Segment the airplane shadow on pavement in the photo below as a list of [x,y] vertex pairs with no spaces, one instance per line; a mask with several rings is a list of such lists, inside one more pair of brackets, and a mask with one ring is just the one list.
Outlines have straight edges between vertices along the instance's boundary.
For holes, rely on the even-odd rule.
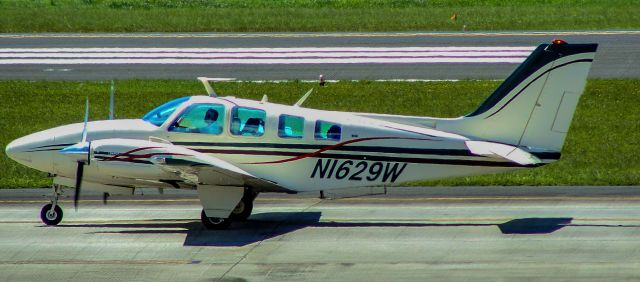
[[490,223],[425,223],[403,222],[320,222],[321,212],[271,212],[251,215],[250,219],[244,222],[235,222],[229,230],[205,230],[199,221],[193,221],[158,219],[151,222],[139,223],[67,224],[59,226],[64,227],[118,228],[126,230],[91,232],[95,234],[113,233],[118,234],[187,234],[183,246],[206,246],[229,247],[244,246],[290,233],[305,228],[356,228],[379,227],[450,227],[497,226],[503,234],[550,234],[566,226],[587,227],[633,227],[640,228],[638,225],[605,225],[571,224],[573,218],[524,218],[511,220],[502,224]]

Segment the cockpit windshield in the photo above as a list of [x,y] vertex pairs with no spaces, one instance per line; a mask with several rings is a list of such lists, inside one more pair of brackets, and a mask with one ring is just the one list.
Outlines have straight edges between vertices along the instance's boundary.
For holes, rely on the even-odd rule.
[[157,126],[161,126],[167,119],[179,106],[191,97],[183,97],[171,101],[164,104],[154,109],[145,115],[142,119],[148,122]]

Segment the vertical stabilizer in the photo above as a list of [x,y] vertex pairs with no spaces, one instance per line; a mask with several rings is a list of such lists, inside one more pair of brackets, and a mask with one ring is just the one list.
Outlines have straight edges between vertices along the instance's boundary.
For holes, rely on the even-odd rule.
[[562,148],[576,107],[585,87],[589,71],[597,48],[597,44],[569,44],[560,40],[554,40],[553,44],[541,44],[475,111],[459,119],[438,122],[437,128],[458,133],[474,138],[520,146],[539,148],[559,152]]

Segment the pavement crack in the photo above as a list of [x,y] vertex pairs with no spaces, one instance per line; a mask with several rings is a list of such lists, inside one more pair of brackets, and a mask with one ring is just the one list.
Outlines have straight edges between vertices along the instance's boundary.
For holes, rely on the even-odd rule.
[[[270,231],[265,233],[259,241],[252,247],[237,261],[228,269],[217,279],[214,281],[222,281],[228,273],[229,273],[238,265],[247,258],[249,254],[250,254],[257,248],[267,239],[274,237],[271,235],[275,234],[278,229],[285,223],[291,220],[295,215],[290,215],[280,222],[273,227]],[[305,212],[323,202],[327,199],[320,199],[315,202],[301,210],[301,212]]]

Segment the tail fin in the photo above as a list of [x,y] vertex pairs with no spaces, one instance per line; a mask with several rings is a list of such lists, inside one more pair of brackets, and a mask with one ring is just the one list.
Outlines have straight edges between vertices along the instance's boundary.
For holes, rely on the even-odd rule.
[[576,107],[585,87],[588,74],[597,48],[597,44],[569,44],[560,40],[554,40],[553,44],[541,44],[475,111],[461,118],[438,123],[438,128],[485,140],[544,149],[559,152],[562,148]]

